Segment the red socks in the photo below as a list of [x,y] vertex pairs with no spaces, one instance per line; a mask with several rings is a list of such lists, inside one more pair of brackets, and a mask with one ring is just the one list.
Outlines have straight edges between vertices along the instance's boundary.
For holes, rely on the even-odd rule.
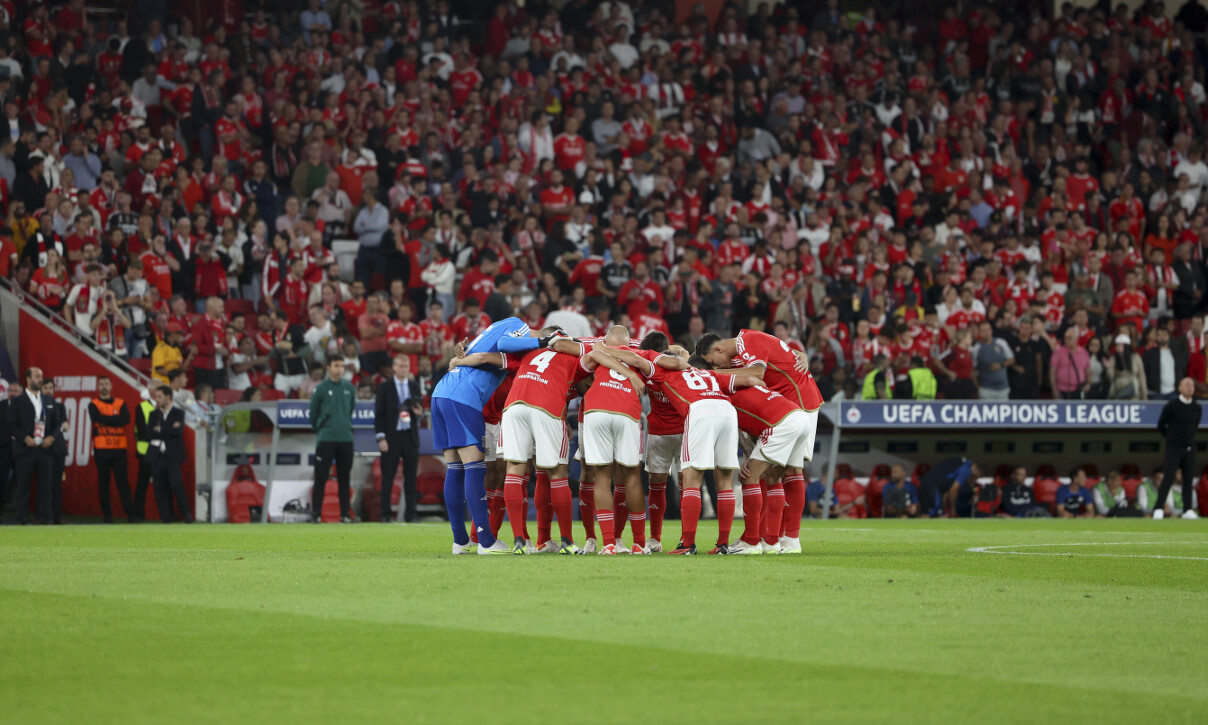
[[505,510],[503,490],[486,490],[489,524],[493,536],[498,537],[498,533],[503,521]]
[[557,519],[561,538],[567,540],[573,540],[572,501],[572,495],[567,478],[563,478],[550,481],[550,493],[552,508]]
[[614,505],[614,516],[615,538],[607,540],[606,543],[614,543],[616,538],[621,538],[625,527],[625,523],[628,517],[628,512],[626,494],[626,486],[622,485],[618,485],[614,483],[613,499]]
[[761,518],[763,502],[763,497],[760,485],[756,484],[746,484],[742,486],[744,517],[744,530],[741,538],[745,542],[752,545],[759,545],[761,538]]
[[726,546],[729,542],[736,505],[736,498],[733,490],[719,490],[717,494],[717,501],[716,510],[719,530],[717,544]]
[[781,483],[768,484],[762,515],[762,531],[764,541],[771,545],[778,543],[785,509],[785,493]]
[[527,510],[525,499],[525,484],[523,476],[513,475],[506,475],[504,483],[504,503],[514,538],[526,538],[525,526]]
[[649,511],[650,533],[651,538],[661,541],[663,524],[667,501],[666,490],[666,482],[658,484],[651,484],[650,489],[648,507]]
[[647,540],[646,537],[646,514],[644,513],[629,513],[628,518],[632,533],[633,543],[640,547],[645,548]]
[[784,477],[783,484],[785,499],[785,508],[783,520],[781,527],[781,535],[791,538],[799,538],[801,523],[806,501],[806,485],[803,473]]
[[701,491],[695,488],[684,488],[682,493],[681,506],[682,532],[681,545],[687,547],[695,544],[695,537],[702,506]]
[[579,488],[579,504],[580,516],[585,532],[585,539],[596,539],[595,524],[594,483],[581,481]]
[[551,484],[547,473],[539,469],[536,474],[535,497],[535,503],[537,523],[537,545],[540,546],[550,539],[553,514],[553,509],[551,503]]
[[605,546],[615,544],[615,537],[613,531],[613,522],[614,518],[612,510],[604,510],[596,509],[596,518],[599,525],[601,538],[601,549]]

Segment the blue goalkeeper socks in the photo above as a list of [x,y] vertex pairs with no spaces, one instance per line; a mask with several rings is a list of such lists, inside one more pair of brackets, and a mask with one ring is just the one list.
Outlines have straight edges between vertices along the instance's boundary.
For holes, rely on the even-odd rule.
[[472,461],[464,464],[464,495],[472,516],[472,522],[476,529],[480,545],[485,548],[494,544],[495,538],[492,534],[489,522],[489,512],[485,488],[486,465],[484,461]]
[[465,473],[462,463],[458,462],[447,463],[444,487],[444,498],[451,528],[456,543],[463,546],[469,543],[469,537],[466,531],[464,518],[465,504]]

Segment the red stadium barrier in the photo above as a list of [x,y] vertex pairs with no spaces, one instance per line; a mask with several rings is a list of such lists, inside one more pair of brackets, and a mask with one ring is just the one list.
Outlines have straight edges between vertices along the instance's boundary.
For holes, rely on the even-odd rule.
[[[68,449],[63,486],[63,513],[74,516],[101,516],[95,465],[92,460],[92,438],[88,406],[95,394],[97,376],[108,375],[113,382],[113,395],[124,400],[132,418],[126,429],[130,443],[128,455],[129,482],[132,493],[137,480],[138,463],[136,454],[133,420],[140,402],[140,391],[96,354],[82,349],[63,332],[45,324],[41,318],[22,309],[19,322],[20,368],[38,367],[42,369],[45,377],[56,382],[56,398],[61,401],[69,419]],[[190,507],[195,493],[194,436],[192,429],[186,427],[184,440],[189,463],[184,466],[183,476]],[[146,510],[148,519],[158,518],[153,489],[148,495]],[[115,490],[111,490],[111,501],[120,501]]]

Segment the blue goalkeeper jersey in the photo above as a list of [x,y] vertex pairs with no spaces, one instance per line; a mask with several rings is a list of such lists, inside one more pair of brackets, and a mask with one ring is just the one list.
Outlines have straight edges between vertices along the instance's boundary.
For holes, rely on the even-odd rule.
[[[445,398],[477,410],[481,412],[506,374],[506,369],[489,366],[477,367],[457,367],[446,374],[437,384],[431,398]],[[467,354],[488,353],[522,354],[537,348],[538,340],[530,336],[530,327],[519,318],[511,317],[494,323],[472,340],[466,350]]]

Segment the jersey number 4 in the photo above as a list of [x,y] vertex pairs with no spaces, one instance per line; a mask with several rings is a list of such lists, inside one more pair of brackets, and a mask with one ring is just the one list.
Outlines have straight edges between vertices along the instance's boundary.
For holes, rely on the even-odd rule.
[[540,373],[544,373],[554,358],[558,354],[556,351],[548,350],[534,357],[530,362],[531,365],[537,369]]

